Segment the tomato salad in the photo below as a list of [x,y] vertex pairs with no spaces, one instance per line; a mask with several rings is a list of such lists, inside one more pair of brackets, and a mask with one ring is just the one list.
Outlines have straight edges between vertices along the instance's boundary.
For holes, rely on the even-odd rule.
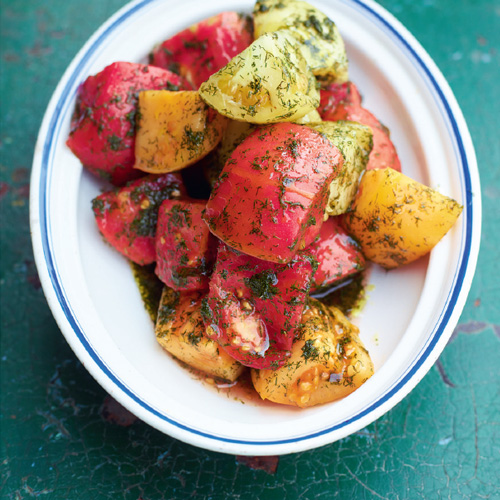
[[[156,338],[165,350],[188,365],[214,378],[232,382],[249,370],[255,389],[264,400],[303,407],[334,401],[351,393],[373,374],[373,364],[359,337],[359,331],[340,309],[311,296],[323,296],[362,271],[369,260],[388,269],[407,264],[427,253],[450,229],[463,209],[457,202],[405,176],[388,129],[362,105],[361,95],[349,77],[344,43],[334,22],[313,6],[300,0],[258,0],[251,16],[227,11],[195,24],[152,49],[149,64],[117,61],[85,81],[80,88],[67,144],[90,172],[115,185],[92,201],[92,208],[100,231],[106,241],[137,266],[153,265],[164,289],[156,311]],[[191,189],[206,184],[206,193]]]

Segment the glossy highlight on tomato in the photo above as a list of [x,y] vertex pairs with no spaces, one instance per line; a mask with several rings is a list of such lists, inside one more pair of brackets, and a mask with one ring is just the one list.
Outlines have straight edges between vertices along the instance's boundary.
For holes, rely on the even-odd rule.
[[264,261],[238,252],[220,242],[214,272],[210,281],[209,294],[202,308],[202,312],[208,336],[217,341],[226,352],[246,366],[257,368],[275,368],[283,364],[289,355],[308,295],[314,269],[314,262],[302,254],[288,264],[278,264]]
[[340,223],[339,217],[330,217],[322,226],[319,234],[312,244],[307,247],[302,253],[315,260],[317,267],[311,288],[311,293],[328,287],[343,280],[343,279],[364,269],[365,265],[365,260],[359,245],[343,228]]
[[279,263],[290,262],[298,252],[312,242],[320,230],[329,193],[329,186],[342,167],[343,158],[339,150],[319,133],[307,127],[288,123],[280,123],[257,128],[235,149],[226,163],[208,201],[204,217],[213,233],[231,247],[258,258]]
[[165,200],[160,207],[159,211],[156,238],[156,249],[157,257],[156,274],[166,285],[176,290],[202,290],[208,288],[209,275],[211,274],[217,247],[217,240],[210,232],[201,215],[205,207],[205,200]]

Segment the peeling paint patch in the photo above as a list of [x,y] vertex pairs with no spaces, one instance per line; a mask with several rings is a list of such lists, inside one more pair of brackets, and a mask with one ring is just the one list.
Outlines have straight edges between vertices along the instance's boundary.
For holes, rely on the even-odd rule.
[[262,470],[270,474],[275,474],[277,470],[279,460],[279,456],[236,456],[237,463],[244,465],[252,469],[257,470]]
[[22,182],[26,181],[29,177],[29,173],[30,173],[29,169],[25,168],[26,167],[21,167],[13,170],[11,174],[11,178],[13,182]]
[[55,30],[50,33],[51,38],[56,39],[63,39],[66,34],[67,33],[63,30]]
[[484,187],[484,192],[485,196],[492,200],[497,200],[500,196],[500,188],[496,186],[492,185]]
[[439,373],[444,383],[450,387],[455,388],[455,384],[451,381],[446,373],[444,368],[440,360],[439,359],[436,363]]
[[4,182],[0,182],[0,199],[4,197],[9,191],[10,190],[10,186],[6,183]]
[[15,52],[9,51],[7,51],[3,53],[2,58],[5,62],[10,63],[17,63],[20,61],[20,57]]
[[130,412],[115,400],[115,399],[108,395],[105,397],[102,407],[101,405],[100,413],[103,419],[110,423],[116,424],[120,426],[126,427],[130,426],[138,420],[137,417]]
[[485,63],[487,64],[491,62],[492,58],[490,54],[488,53],[483,52],[479,50],[475,50],[471,52],[470,57],[471,61],[476,64],[481,63]]
[[495,334],[499,339],[500,337],[500,325],[493,325],[493,330]]
[[165,458],[169,456],[169,451],[166,451],[162,453],[158,456],[156,463],[156,465],[161,466],[163,465]]
[[33,57],[42,57],[48,55],[49,55],[53,52],[53,48],[51,47],[44,47],[41,41],[39,40],[38,40],[33,44],[34,45],[26,50],[27,54]]
[[482,35],[478,35],[476,38],[477,42],[480,46],[486,46],[488,43],[487,39],[483,36]]
[[488,323],[480,321],[471,321],[466,323],[457,325],[455,332],[459,333],[474,334],[479,333],[489,326]]
[[27,281],[35,290],[39,290],[41,288],[41,284],[37,270],[35,265],[33,261],[27,260],[25,260],[26,270],[26,277]]
[[29,183],[25,183],[27,184],[24,184],[17,189],[16,190],[16,194],[22,198],[29,199],[30,187]]
[[[500,325],[479,321],[472,320],[472,321],[457,325],[454,331],[449,340],[448,344],[452,343],[455,340],[459,333],[463,333],[469,335],[473,335],[478,334],[482,332],[488,328],[492,328],[495,334],[500,337]],[[474,301],[474,306],[478,306],[481,304],[481,300],[479,298]]]
[[46,421],[41,427],[42,431],[50,430],[49,437],[50,441],[54,442],[59,440],[63,438],[70,438],[70,433],[66,428],[62,420],[58,418],[50,412],[46,411],[37,411],[37,415],[44,417]]
[[447,437],[442,439],[438,441],[438,444],[442,446],[444,446],[448,444],[452,441],[452,437],[450,436]]

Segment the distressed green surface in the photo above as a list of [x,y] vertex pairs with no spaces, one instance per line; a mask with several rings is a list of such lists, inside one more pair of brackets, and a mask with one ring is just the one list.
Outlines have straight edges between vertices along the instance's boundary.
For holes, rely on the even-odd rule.
[[78,362],[58,330],[39,287],[31,249],[28,225],[28,187],[30,166],[36,134],[48,99],[66,66],[90,34],[124,2],[118,0],[56,1],[3,0],[1,7],[1,144],[0,184],[1,238],[0,247],[1,341],[1,470],[0,495],[4,498],[168,499],[173,498],[348,499],[389,498],[434,499],[500,498],[500,367],[499,257],[500,143],[498,138],[500,62],[500,4],[492,0],[459,0],[387,1],[380,2],[410,29],[438,64],[453,89],[466,118],[476,147],[480,169],[484,212],[482,245],[477,273],[457,331],[441,358],[417,388],[397,407],[359,433],[321,449],[280,458],[275,476],[241,465],[233,457],[200,450],[174,440],[137,421],[127,428],[102,417],[106,394]]

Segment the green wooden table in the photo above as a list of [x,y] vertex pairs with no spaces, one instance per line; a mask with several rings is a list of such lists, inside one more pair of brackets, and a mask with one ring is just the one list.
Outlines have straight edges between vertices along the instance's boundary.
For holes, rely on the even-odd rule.
[[34,144],[44,110],[60,76],[81,45],[109,15],[126,3],[122,0],[45,0],[1,0],[1,140],[0,144],[1,262],[0,286],[1,300],[1,473],[0,494],[1,498],[166,499],[178,498],[343,499],[387,498],[436,499],[500,498],[500,311],[499,305],[500,248],[500,100],[498,96],[500,76],[500,3],[496,0],[384,0],[380,3],[404,23],[428,51],[446,76],[463,110],[476,146],[481,177],[484,215],[482,244],[476,276],[457,330],[439,360],[416,389],[394,409],[363,430],[347,438],[320,449],[249,464],[241,458],[200,450],[161,434],[117,406],[84,369],[66,343],[54,321],[43,296],[33,260],[28,223],[29,176]]

